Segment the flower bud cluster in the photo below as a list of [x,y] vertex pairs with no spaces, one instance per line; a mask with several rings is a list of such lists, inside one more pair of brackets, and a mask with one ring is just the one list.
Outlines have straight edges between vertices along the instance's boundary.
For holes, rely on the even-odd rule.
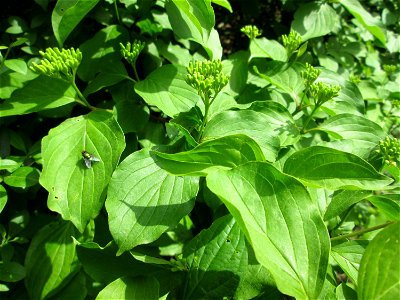
[[301,37],[297,32],[292,30],[293,31],[290,31],[289,35],[282,35],[282,38],[283,44],[287,51],[288,55],[289,58],[293,52],[298,49],[302,42],[302,38]]
[[400,162],[400,143],[396,138],[387,136],[383,141],[382,139],[379,143],[379,150],[376,150],[376,152],[382,155],[382,158],[385,164],[394,166],[396,167]]
[[186,82],[191,86],[197,90],[200,96],[204,96],[209,98],[212,96],[216,96],[229,81],[229,77],[225,75],[222,71],[222,64],[220,60],[207,60],[200,62],[201,61],[190,62],[187,68],[188,73],[186,78]]
[[82,59],[82,54],[79,49],[75,50],[74,48],[66,49],[48,48],[44,51],[46,52],[40,51],[39,52],[42,57],[40,64],[33,63],[30,67],[32,70],[40,74],[43,74],[51,77],[63,79],[67,81],[73,80],[77,69]]
[[305,86],[308,88],[313,84],[320,74],[321,72],[321,70],[315,68],[311,65],[308,63],[306,63],[305,66],[306,66],[306,70],[301,72],[301,75],[304,80]]
[[250,40],[254,39],[259,36],[261,35],[261,31],[259,30],[257,26],[251,25],[247,25],[241,28],[241,32],[243,32]]
[[139,40],[135,40],[133,44],[129,42],[124,45],[121,42],[120,44],[122,56],[131,64],[135,64],[136,60],[138,57],[140,53],[144,48],[146,43]]
[[333,98],[339,96],[340,86],[334,85],[330,85],[323,82],[316,82],[318,83],[313,83],[310,87],[310,92],[313,97],[318,105],[320,105]]
[[397,68],[395,65],[385,65],[387,64],[383,65],[383,70],[388,74],[392,74],[396,72]]

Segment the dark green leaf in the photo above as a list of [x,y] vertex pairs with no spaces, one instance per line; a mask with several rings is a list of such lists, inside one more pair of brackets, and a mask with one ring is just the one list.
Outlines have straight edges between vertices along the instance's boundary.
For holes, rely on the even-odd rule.
[[4,261],[0,262],[0,279],[1,281],[10,282],[16,282],[22,280],[25,276],[25,268],[20,264],[16,262],[2,262]]

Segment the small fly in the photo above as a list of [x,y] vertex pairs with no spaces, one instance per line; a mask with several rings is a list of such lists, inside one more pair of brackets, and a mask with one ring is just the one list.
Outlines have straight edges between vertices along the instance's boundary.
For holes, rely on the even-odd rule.
[[92,162],[100,162],[100,159],[86,151],[86,150],[82,151],[82,153],[81,151],[84,162],[84,163],[87,168],[91,168],[92,166]]

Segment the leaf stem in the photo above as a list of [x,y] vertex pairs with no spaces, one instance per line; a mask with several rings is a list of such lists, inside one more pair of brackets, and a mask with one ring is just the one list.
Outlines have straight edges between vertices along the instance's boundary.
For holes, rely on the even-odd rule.
[[303,126],[303,128],[302,132],[304,133],[308,130],[306,130],[307,126],[315,112],[315,111],[321,106],[317,103],[314,107],[312,111],[305,122]]
[[348,234],[337,236],[329,239],[332,241],[344,239],[355,236],[358,236],[368,232],[374,231],[379,229],[384,228],[396,222],[392,221],[390,222],[389,222],[372,227],[357,231]]
[[117,19],[119,24],[121,23],[121,22],[118,10],[117,4],[117,0],[112,1],[114,2],[114,6]]
[[95,108],[91,106],[84,96],[80,91],[75,82],[75,79],[74,81],[75,75],[71,81],[71,83],[73,87],[77,93],[79,98],[79,102],[78,100],[77,102],[83,105],[92,110]]
[[208,95],[204,94],[203,102],[204,102],[205,107],[205,111],[203,120],[199,131],[199,138],[198,142],[200,140],[203,134],[203,131],[207,122],[208,115],[210,104],[210,99]]

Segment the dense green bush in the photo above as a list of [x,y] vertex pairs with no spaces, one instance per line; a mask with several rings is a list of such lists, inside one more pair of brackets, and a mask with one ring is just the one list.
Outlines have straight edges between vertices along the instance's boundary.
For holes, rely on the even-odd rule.
[[36,0],[27,5],[10,1],[2,4],[0,29],[0,156],[0,297],[10,299],[290,299],[396,299],[400,297],[400,142],[400,88],[399,54],[400,6],[397,0],[359,2],[355,0],[328,1],[186,0]]

